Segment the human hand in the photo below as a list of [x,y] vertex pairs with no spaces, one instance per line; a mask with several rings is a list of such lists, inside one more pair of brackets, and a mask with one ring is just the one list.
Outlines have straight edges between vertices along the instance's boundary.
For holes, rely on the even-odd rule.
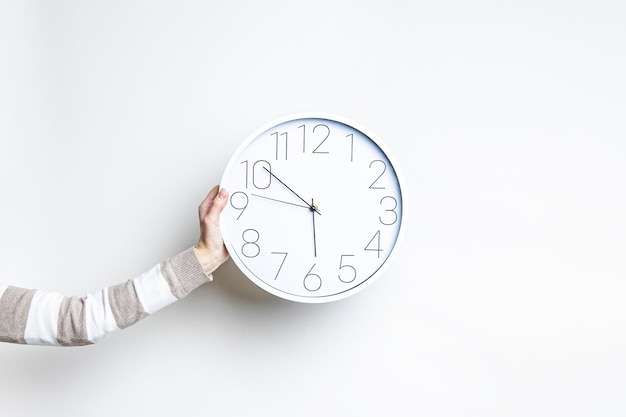
[[219,185],[215,185],[200,205],[198,210],[200,225],[200,236],[198,242],[194,247],[194,251],[204,271],[208,275],[214,271],[230,257],[224,244],[221,233],[219,222],[219,218],[220,214],[228,202],[228,192],[224,189],[219,190]]

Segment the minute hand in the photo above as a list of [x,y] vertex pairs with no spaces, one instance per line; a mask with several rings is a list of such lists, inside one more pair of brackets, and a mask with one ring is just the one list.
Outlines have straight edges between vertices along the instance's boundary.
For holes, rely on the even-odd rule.
[[302,201],[312,210],[321,215],[317,206],[312,203],[309,203],[294,191],[281,180],[277,177],[269,170],[265,167],[263,167],[270,175],[278,181],[296,196]]

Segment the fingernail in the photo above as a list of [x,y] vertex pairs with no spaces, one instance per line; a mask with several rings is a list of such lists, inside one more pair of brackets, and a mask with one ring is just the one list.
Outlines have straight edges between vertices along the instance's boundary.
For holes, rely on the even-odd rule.
[[223,199],[226,198],[227,193],[225,189],[222,188],[219,193],[219,197]]

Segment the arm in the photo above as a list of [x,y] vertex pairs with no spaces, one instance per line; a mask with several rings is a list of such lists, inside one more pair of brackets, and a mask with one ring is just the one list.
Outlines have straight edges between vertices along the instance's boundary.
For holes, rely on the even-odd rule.
[[138,277],[121,284],[103,289],[82,297],[67,297],[60,294],[19,288],[11,286],[0,286],[0,341],[13,343],[66,346],[77,346],[97,343],[113,332],[127,327],[182,298],[201,285],[212,280],[212,272],[228,259],[228,254],[223,244],[219,224],[219,215],[227,203],[227,192],[223,189],[218,195],[218,185],[211,190],[199,208],[200,228],[200,238],[195,246],[153,267]]

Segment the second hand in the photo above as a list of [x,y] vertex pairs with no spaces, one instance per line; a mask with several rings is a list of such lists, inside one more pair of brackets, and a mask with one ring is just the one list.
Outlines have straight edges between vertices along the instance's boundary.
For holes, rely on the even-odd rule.
[[311,209],[310,205],[305,205],[293,203],[273,198],[253,193],[250,195],[260,198],[273,201],[282,203],[299,207]]

